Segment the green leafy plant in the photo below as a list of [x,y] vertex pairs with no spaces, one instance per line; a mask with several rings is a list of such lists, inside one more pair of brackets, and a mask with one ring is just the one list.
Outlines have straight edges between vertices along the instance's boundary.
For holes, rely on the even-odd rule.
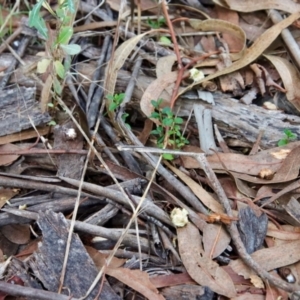
[[[69,55],[73,55],[77,54],[81,51],[81,47],[76,44],[68,44],[73,34],[73,29],[72,25],[76,15],[75,2],[79,0],[62,0],[58,1],[58,6],[55,12],[52,9],[47,0],[39,0],[33,7],[29,14],[29,26],[36,28],[42,38],[46,40],[46,50],[48,57],[41,60],[38,64],[37,69],[38,73],[42,73],[49,72],[52,80],[51,82],[53,86],[55,93],[59,95],[62,93],[63,86],[62,82],[65,78],[68,71],[69,71],[70,65],[66,60],[63,66],[62,61]],[[44,7],[55,19],[56,27],[53,31],[40,14],[42,7]]]
[[[122,103],[124,99],[125,95],[124,93],[119,93],[121,94],[107,95],[107,97],[110,102],[109,107],[109,111],[116,111]],[[126,113],[123,113],[121,117],[127,127],[130,129],[132,127],[126,122],[127,116],[128,118],[129,114],[125,112]]]
[[158,29],[162,27],[162,26],[166,24],[166,20],[162,17],[160,18],[159,18],[156,20],[152,20],[149,18],[148,17],[147,24],[153,29]]
[[290,129],[284,129],[284,133],[285,137],[280,140],[279,139],[278,146],[282,146],[286,145],[290,142],[296,139],[297,137],[297,135],[293,133]]
[[[164,147],[165,140],[167,140],[167,146],[171,146],[174,149],[179,149],[190,142],[183,136],[180,126],[183,122],[183,119],[175,116],[170,107],[165,107],[161,109],[160,107],[163,101],[162,99],[158,99],[157,101],[153,100],[151,102],[155,109],[152,113],[150,117],[159,121],[160,125],[156,125],[156,129],[150,132],[157,136],[157,144],[160,149]],[[164,154],[163,157],[168,160],[172,160],[174,157],[170,154]]]
[[107,97],[110,102],[109,107],[109,111],[115,111],[122,103],[124,99],[125,95],[124,93],[119,93],[121,94],[107,95]]

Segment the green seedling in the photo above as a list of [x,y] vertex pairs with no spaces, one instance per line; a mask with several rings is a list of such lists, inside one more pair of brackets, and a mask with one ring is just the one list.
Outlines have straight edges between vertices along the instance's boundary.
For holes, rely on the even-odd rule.
[[[183,122],[183,119],[175,116],[170,107],[166,107],[159,109],[163,101],[162,99],[156,100],[158,101],[152,100],[151,103],[156,110],[152,113],[150,117],[159,121],[160,125],[156,125],[156,129],[150,132],[157,136],[157,144],[159,148],[163,148],[166,140],[167,140],[167,146],[171,146],[174,149],[179,149],[190,142],[183,136],[180,126]],[[172,160],[174,157],[170,154],[164,154],[163,157],[168,160]]]
[[147,23],[152,29],[158,29],[162,27],[162,26],[166,24],[166,20],[162,17],[156,20],[152,20],[148,18]]
[[290,142],[295,140],[297,137],[298,136],[289,129],[284,129],[284,134],[285,134],[284,138],[283,138],[278,142],[278,146],[282,146],[286,145]]
[[[37,69],[38,73],[43,73],[48,72],[52,79],[52,84],[54,91],[57,95],[61,95],[63,88],[63,82],[70,67],[70,60],[69,56],[77,54],[82,50],[78,44],[69,44],[70,40],[73,35],[73,29],[72,25],[76,14],[75,4],[77,0],[62,0],[58,1],[58,6],[55,12],[54,12],[49,4],[50,0],[39,0],[33,7],[29,14],[29,26],[36,28],[40,35],[46,42],[45,44],[48,57],[41,60],[38,64]],[[54,18],[56,25],[56,29],[51,29],[50,25],[42,18],[40,13],[43,6]],[[64,65],[61,63],[65,59]]]
[[[114,111],[118,110],[119,107],[122,103],[124,99],[125,95],[124,93],[120,93],[120,94],[111,95],[107,95],[107,97],[110,102],[109,107],[109,111]],[[126,120],[129,115],[130,114],[126,113],[127,112],[123,113],[121,117],[127,127],[130,129],[131,127],[127,122],[126,124]]]
[[109,111],[115,111],[122,103],[124,99],[125,95],[124,93],[119,93],[121,94],[107,95],[107,98],[110,102],[109,107]]

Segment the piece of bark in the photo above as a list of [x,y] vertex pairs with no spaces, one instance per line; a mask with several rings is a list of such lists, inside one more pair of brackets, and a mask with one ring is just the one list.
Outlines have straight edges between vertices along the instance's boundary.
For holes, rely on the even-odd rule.
[[[69,227],[62,213],[56,214],[51,211],[39,212],[39,217],[37,222],[43,233],[43,240],[39,247],[38,251],[34,253],[28,262],[33,274],[44,286],[49,291],[57,292],[60,284],[60,277],[65,254],[65,250],[66,246]],[[78,298],[84,296],[97,275],[98,271],[94,263],[88,254],[77,234],[73,234],[69,255],[65,278],[62,293],[65,294],[70,294]],[[100,299],[120,299],[111,288],[105,280],[104,282],[99,300]],[[94,299],[99,291],[100,287],[100,282],[98,284],[86,299]]]
[[47,113],[41,113],[38,101],[37,102],[35,98],[36,90],[34,87],[30,88],[21,87],[11,88],[1,91],[0,96],[0,108],[1,112],[0,125],[0,136],[12,134],[32,127],[32,122],[35,126],[39,126],[47,124],[51,119],[50,115]]
[[[70,121],[62,126],[57,125],[54,129],[54,149],[69,150],[82,150],[83,146],[83,138],[79,131],[73,123],[74,122]],[[58,176],[62,176],[78,180],[80,180],[84,164],[85,156],[80,155],[76,154],[68,154],[57,155],[58,169]]]
[[262,214],[258,217],[250,207],[245,207],[247,208],[239,210],[239,220],[237,224],[238,225],[238,229],[240,233],[241,239],[243,242],[248,253],[250,254],[260,249],[264,241],[266,235],[267,229],[268,219],[265,213]]

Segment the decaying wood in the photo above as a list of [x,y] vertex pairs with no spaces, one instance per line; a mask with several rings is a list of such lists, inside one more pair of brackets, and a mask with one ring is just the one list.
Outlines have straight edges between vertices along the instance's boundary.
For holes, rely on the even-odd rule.
[[[43,239],[39,247],[38,251],[34,253],[26,264],[31,269],[34,276],[50,291],[57,292],[59,286],[60,274],[65,253],[66,241],[69,227],[63,215],[54,213],[49,210],[44,213],[40,212],[39,217],[37,222],[43,233]],[[77,298],[84,296],[90,285],[97,274],[97,269],[78,236],[73,234],[71,249],[69,256],[66,274],[64,284],[65,289],[61,292],[66,295],[71,294]],[[102,289],[100,299],[120,299],[111,288],[105,280]],[[98,293],[100,288],[99,284],[86,299],[93,299]]]
[[[54,129],[54,149],[62,149],[67,150],[71,149],[82,150],[83,146],[83,138],[82,136],[74,124],[71,121],[61,126],[57,125]],[[80,180],[83,168],[85,157],[81,155],[75,154],[65,154],[57,156],[58,165],[58,169],[57,176],[63,176],[75,179]],[[68,137],[68,130],[73,129],[76,135],[73,137]]]
[[48,123],[51,119],[48,113],[42,114],[39,105],[39,103],[36,98],[36,89],[33,87],[28,88],[22,87],[17,87],[11,88],[11,87],[6,90],[1,91],[0,96],[0,108],[1,112],[0,119],[0,136],[8,135],[14,133],[30,128],[32,128],[32,123],[36,126],[44,125]]

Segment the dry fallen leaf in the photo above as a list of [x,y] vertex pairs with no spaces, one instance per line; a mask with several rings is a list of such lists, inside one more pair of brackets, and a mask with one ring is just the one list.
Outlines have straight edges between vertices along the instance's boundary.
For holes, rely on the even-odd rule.
[[[284,86],[287,91],[286,96],[289,101],[296,107],[299,112],[300,110],[300,86],[299,88],[300,77],[298,72],[296,68],[286,59],[278,56],[268,55],[263,55],[273,64],[280,75],[282,80],[284,84]],[[300,4],[299,7],[300,9]]]
[[192,224],[188,223],[185,227],[181,228],[177,228],[179,252],[180,252],[181,258],[186,269],[190,276],[199,284],[203,286],[207,286],[213,291],[219,294],[230,298],[236,296],[235,286],[234,285],[231,278],[225,270],[219,267],[219,265],[210,259],[203,249],[200,234],[198,229]]
[[230,9],[237,11],[243,12],[243,13],[256,11],[261,10],[275,9],[280,10],[291,13],[294,13],[300,11],[300,5],[291,0],[287,0],[283,1],[279,0],[269,0],[265,1],[257,0],[242,0],[244,1],[236,0],[225,0],[226,3]]
[[20,245],[28,243],[30,239],[30,235],[31,233],[29,227],[29,225],[21,224],[14,224],[10,225],[6,225],[1,227],[1,233],[10,241],[15,244]]
[[[20,155],[16,155],[10,154],[12,155],[0,155],[0,166],[5,166],[10,165],[10,164],[18,159]],[[21,149],[17,146],[13,144],[6,144],[0,146],[0,152],[7,152],[11,151],[12,152],[20,150]]]
[[[300,240],[295,240],[297,241],[287,242],[282,245],[269,248],[262,249],[255,252],[250,255],[262,269],[268,271],[294,263],[300,260],[300,253],[298,250],[300,246]],[[238,260],[231,261],[229,265],[236,273],[243,276],[247,279],[253,274],[253,271],[249,269],[241,259],[236,259]]]
[[290,25],[296,20],[300,17],[300,12],[291,15],[287,18],[271,27],[258,38],[254,42],[252,46],[244,51],[243,50],[243,55],[240,59],[236,61],[230,66],[213,74],[206,77],[202,80],[196,83],[194,83],[183,89],[178,95],[179,96],[189,90],[194,86],[203,82],[209,81],[223,75],[234,72],[248,65],[259,57],[271,44],[277,37],[281,32],[284,29]]
[[108,268],[106,271],[107,274],[117,279],[143,295],[148,299],[155,300],[161,300],[165,299],[151,282],[147,273],[139,270],[132,270],[124,268]]

